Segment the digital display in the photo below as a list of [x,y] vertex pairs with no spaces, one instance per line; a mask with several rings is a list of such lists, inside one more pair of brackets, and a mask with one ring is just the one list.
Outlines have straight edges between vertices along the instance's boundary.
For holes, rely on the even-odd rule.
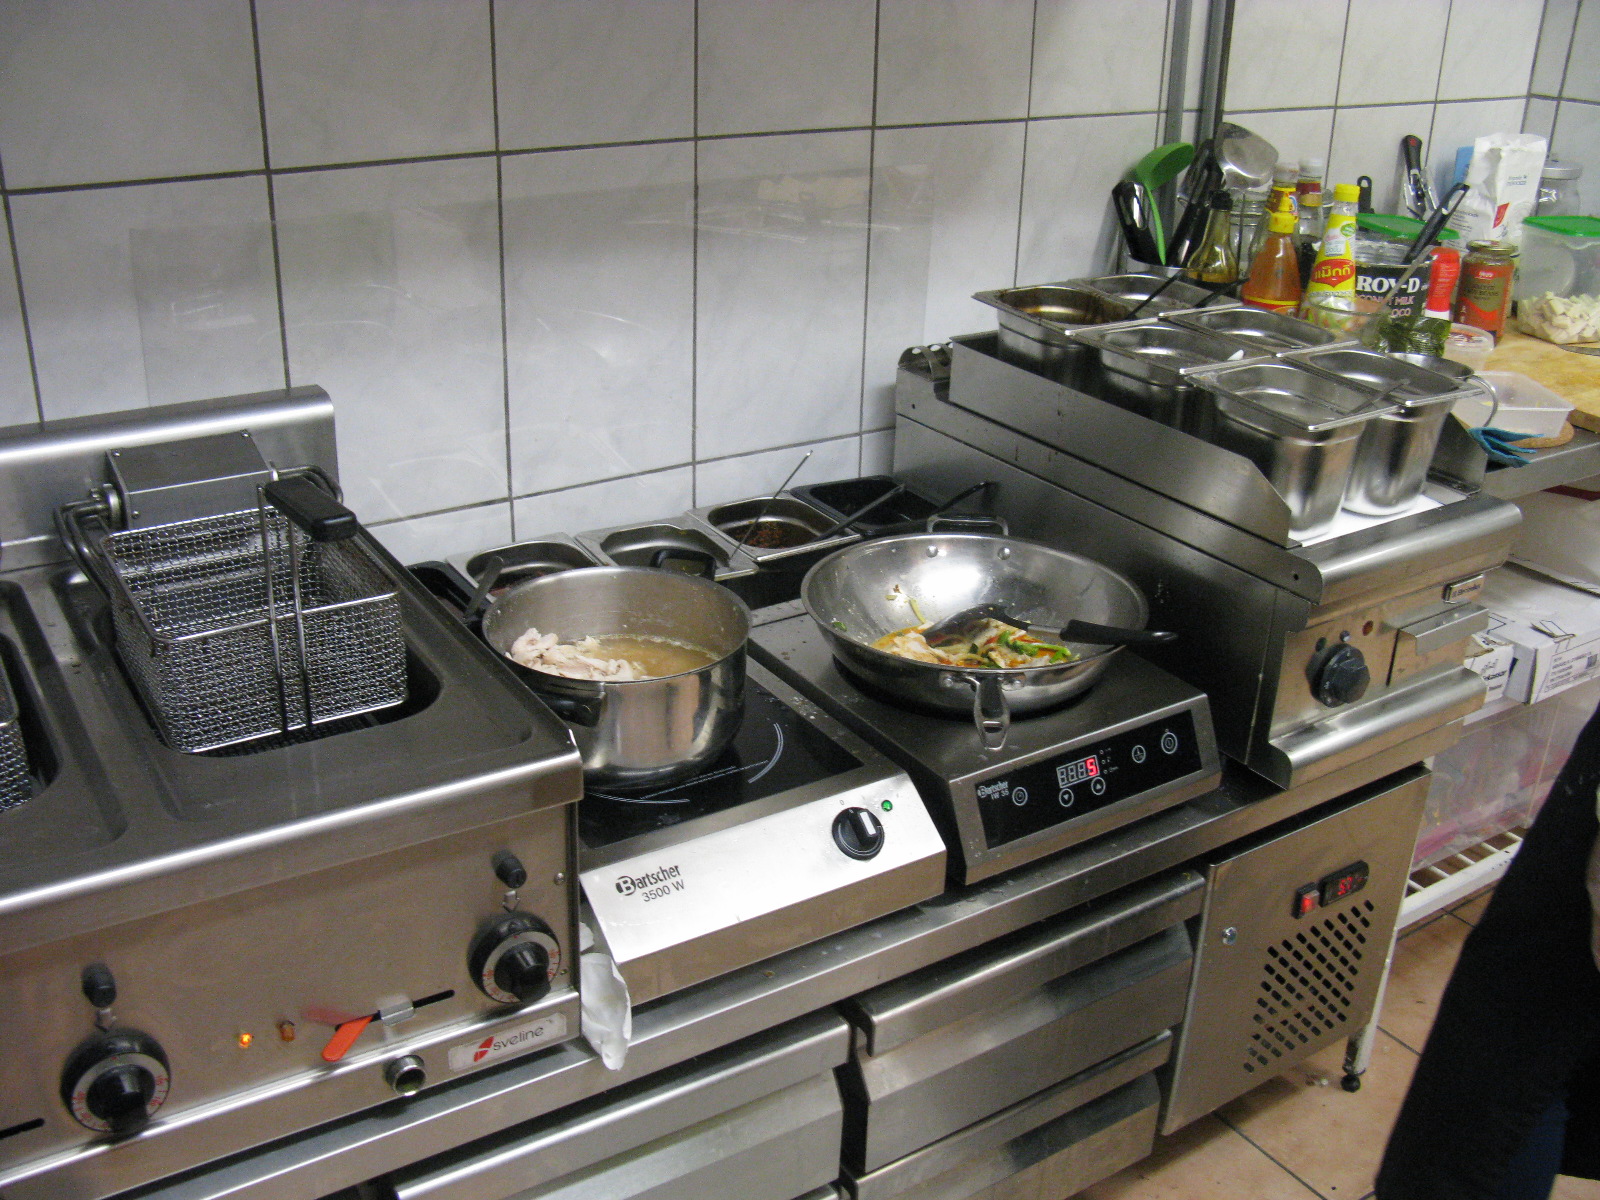
[[1058,785],[1064,787],[1098,776],[1100,772],[1097,756],[1092,755],[1058,767],[1056,772]]
[[1194,720],[1190,712],[1181,713],[1091,742],[1092,753],[1085,754],[1083,745],[1058,759],[1047,759],[982,778],[975,783],[974,790],[987,845],[993,848],[1167,786],[1200,771],[1202,763]]

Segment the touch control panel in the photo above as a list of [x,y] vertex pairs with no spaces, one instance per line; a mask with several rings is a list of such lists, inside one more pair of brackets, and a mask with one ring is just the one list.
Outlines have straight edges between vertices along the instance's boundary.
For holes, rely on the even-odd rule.
[[1076,748],[1069,753],[1035,762],[977,782],[975,790],[987,844],[993,848],[1138,795],[1200,771],[1202,763],[1192,714],[1185,710],[1159,721]]

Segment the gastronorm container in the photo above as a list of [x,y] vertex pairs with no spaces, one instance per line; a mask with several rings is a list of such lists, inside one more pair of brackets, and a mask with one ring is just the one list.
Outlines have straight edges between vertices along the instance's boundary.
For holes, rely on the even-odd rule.
[[776,564],[819,554],[857,540],[860,535],[849,529],[821,538],[840,519],[791,494],[781,494],[776,497],[759,497],[697,508],[687,514],[692,522],[717,533],[740,546],[741,553],[760,565]]
[[[871,502],[897,486],[897,481],[888,475],[870,475],[856,478],[801,485],[792,488],[793,494],[826,512],[836,521],[858,512]],[[905,490],[852,522],[850,527],[867,536],[898,529],[909,530],[910,523],[923,521],[935,511],[935,503],[910,490]]]
[[1209,393],[1215,409],[1207,440],[1253,461],[1287,504],[1291,536],[1306,540],[1327,528],[1338,514],[1365,425],[1380,414],[1394,410],[1395,405],[1372,393],[1284,361],[1260,361],[1199,370],[1191,378]]
[[1135,307],[1149,298],[1160,288],[1160,293],[1137,314],[1141,317],[1174,310],[1194,309],[1200,307],[1222,309],[1237,306],[1238,300],[1208,290],[1184,279],[1169,281],[1169,277],[1139,273],[1118,274],[1069,280],[1066,286],[1083,288]]
[[536,538],[504,546],[461,555],[450,556],[446,561],[475,585],[492,557],[500,558],[502,566],[497,582],[489,595],[495,596],[516,583],[561,571],[599,565],[601,560],[571,537],[564,534],[547,534]]
[[1249,357],[1249,352],[1232,341],[1210,334],[1165,324],[1153,319],[1080,330],[1075,336],[1079,343],[1093,350],[1104,373],[1097,391],[1098,397],[1167,425],[1188,431],[1197,431],[1202,423],[1195,403],[1198,393],[1189,376],[1194,370]]
[[1071,284],[1054,283],[974,293],[974,298],[998,310],[998,340],[1002,358],[1048,375],[1054,374],[1062,363],[1070,359],[1074,346],[1069,336],[1073,329],[1125,320],[1133,304],[1111,298],[1095,290]]
[[1549,438],[1560,435],[1573,408],[1573,404],[1527,376],[1511,371],[1485,371],[1478,375],[1481,385],[1468,391],[1454,407],[1455,414],[1469,427],[1490,426],[1531,437]]
[[689,574],[707,574],[700,568],[707,555],[711,561],[711,576],[718,581],[753,573],[757,565],[737,550],[734,542],[716,531],[700,527],[683,517],[639,525],[627,525],[580,532],[574,536],[577,543],[604,564],[637,567],[663,566]]
[[1289,315],[1246,306],[1221,309],[1206,308],[1161,313],[1161,319],[1184,328],[1224,336],[1240,343],[1256,354],[1271,354],[1350,341],[1334,331],[1316,326]]
[[1474,392],[1458,380],[1377,351],[1356,347],[1332,347],[1284,354],[1283,360],[1369,391],[1394,403],[1394,410],[1375,417],[1363,429],[1342,507],[1368,515],[1391,515],[1404,510],[1420,495],[1445,421],[1455,401]]

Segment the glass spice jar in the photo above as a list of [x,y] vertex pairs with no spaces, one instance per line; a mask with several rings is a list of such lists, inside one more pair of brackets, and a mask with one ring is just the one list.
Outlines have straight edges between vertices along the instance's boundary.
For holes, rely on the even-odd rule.
[[1454,314],[1454,321],[1486,330],[1497,338],[1503,333],[1512,295],[1517,253],[1517,246],[1505,241],[1472,241],[1462,262],[1459,291]]

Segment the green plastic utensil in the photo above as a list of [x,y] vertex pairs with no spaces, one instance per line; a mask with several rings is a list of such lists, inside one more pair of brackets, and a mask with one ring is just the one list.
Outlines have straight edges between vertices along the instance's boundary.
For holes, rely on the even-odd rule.
[[1129,171],[1128,177],[1143,186],[1149,194],[1151,229],[1157,246],[1165,263],[1166,238],[1156,198],[1158,189],[1171,181],[1187,168],[1194,159],[1195,147],[1188,142],[1172,142],[1155,148],[1142,157]]

